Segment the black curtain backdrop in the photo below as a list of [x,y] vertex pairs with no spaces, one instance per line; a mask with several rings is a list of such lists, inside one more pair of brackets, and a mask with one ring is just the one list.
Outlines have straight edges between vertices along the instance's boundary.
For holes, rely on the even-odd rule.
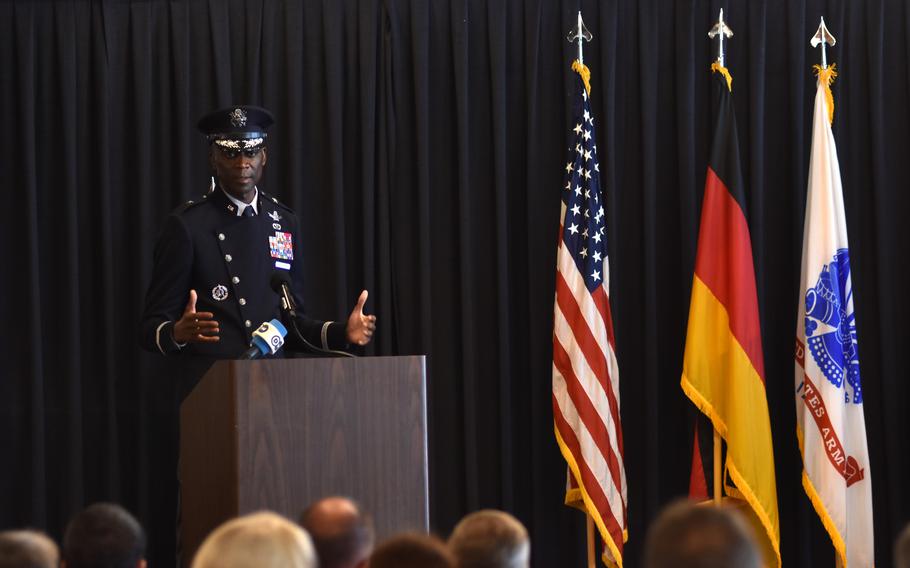
[[444,536],[465,512],[494,506],[514,512],[531,529],[535,566],[579,566],[583,558],[583,518],[562,504],[566,471],[553,437],[551,402],[551,333],[557,227],[566,153],[574,48],[565,39],[580,7],[595,39],[586,46],[605,190],[629,497],[628,566],[638,565],[647,524],[665,503],[688,492],[692,415],[679,383],[700,209],[713,119],[708,66],[717,49],[705,38],[721,7],[736,36],[726,44],[734,91],[757,278],[777,472],[782,557],[788,566],[829,565],[834,552],[800,485],[793,393],[793,349],[814,82],[810,66],[820,58],[807,44],[822,15],[839,42],[827,54],[838,66],[834,128],[844,183],[873,484],[878,565],[890,565],[892,539],[910,516],[908,386],[901,364],[910,273],[900,251],[907,250],[910,66],[910,9],[904,0],[831,1],[483,0],[323,0],[21,1],[0,3],[0,108],[4,203],[0,217],[0,319],[5,325],[0,346],[0,528],[35,526],[59,538],[68,517],[90,501],[117,500],[138,514],[151,531],[153,565],[170,565],[176,397],[180,387],[158,372],[161,360],[138,350],[135,330],[149,276],[153,243],[168,211],[208,189],[207,147],[193,124],[210,109],[242,101],[267,106],[279,119],[269,138],[270,160],[262,186],[296,209],[304,224],[308,311],[317,317],[343,318],[364,286],[381,327],[367,354],[428,354],[432,526]]

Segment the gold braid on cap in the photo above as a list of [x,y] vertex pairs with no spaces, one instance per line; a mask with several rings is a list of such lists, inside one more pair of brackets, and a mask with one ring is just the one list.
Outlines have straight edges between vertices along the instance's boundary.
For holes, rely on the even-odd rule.
[[265,139],[261,138],[242,139],[238,140],[230,139],[217,139],[212,142],[217,145],[224,148],[242,150],[249,148],[253,148],[262,144]]

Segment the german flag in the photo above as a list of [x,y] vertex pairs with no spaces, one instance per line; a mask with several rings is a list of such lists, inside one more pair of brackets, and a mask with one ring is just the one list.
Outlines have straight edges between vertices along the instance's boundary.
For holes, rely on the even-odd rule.
[[728,494],[746,501],[767,535],[766,557],[780,566],[779,523],[772,441],[765,385],[763,357],[751,241],[748,227],[729,71],[716,63],[711,66],[719,103],[703,202],[681,384],[683,391],[708,418],[726,443],[725,479],[729,478],[736,487],[725,487]]

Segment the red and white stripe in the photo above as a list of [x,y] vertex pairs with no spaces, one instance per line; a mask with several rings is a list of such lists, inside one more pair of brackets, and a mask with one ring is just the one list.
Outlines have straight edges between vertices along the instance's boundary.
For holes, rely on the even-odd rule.
[[[557,277],[554,312],[553,406],[555,425],[568,461],[575,483],[582,491],[585,507],[592,516],[602,535],[612,540],[613,548],[608,541],[606,549],[614,562],[620,563],[626,525],[626,483],[624,467],[619,395],[619,377],[607,290],[609,286],[608,261],[604,260],[602,285],[590,293],[570,253],[560,238],[557,262]],[[561,216],[565,219],[565,205]]]

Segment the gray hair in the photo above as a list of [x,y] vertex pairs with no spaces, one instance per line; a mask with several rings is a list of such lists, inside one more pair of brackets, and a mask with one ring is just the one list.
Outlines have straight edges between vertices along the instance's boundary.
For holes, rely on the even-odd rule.
[[458,559],[460,568],[528,568],[530,561],[530,542],[527,530],[515,517],[503,511],[488,509],[475,512],[466,516],[458,523],[448,541],[449,547]]
[[670,505],[662,511],[649,529],[646,540],[643,567],[648,568],[758,568],[762,566],[761,555],[750,530],[734,511],[709,505],[699,505],[683,500]]

